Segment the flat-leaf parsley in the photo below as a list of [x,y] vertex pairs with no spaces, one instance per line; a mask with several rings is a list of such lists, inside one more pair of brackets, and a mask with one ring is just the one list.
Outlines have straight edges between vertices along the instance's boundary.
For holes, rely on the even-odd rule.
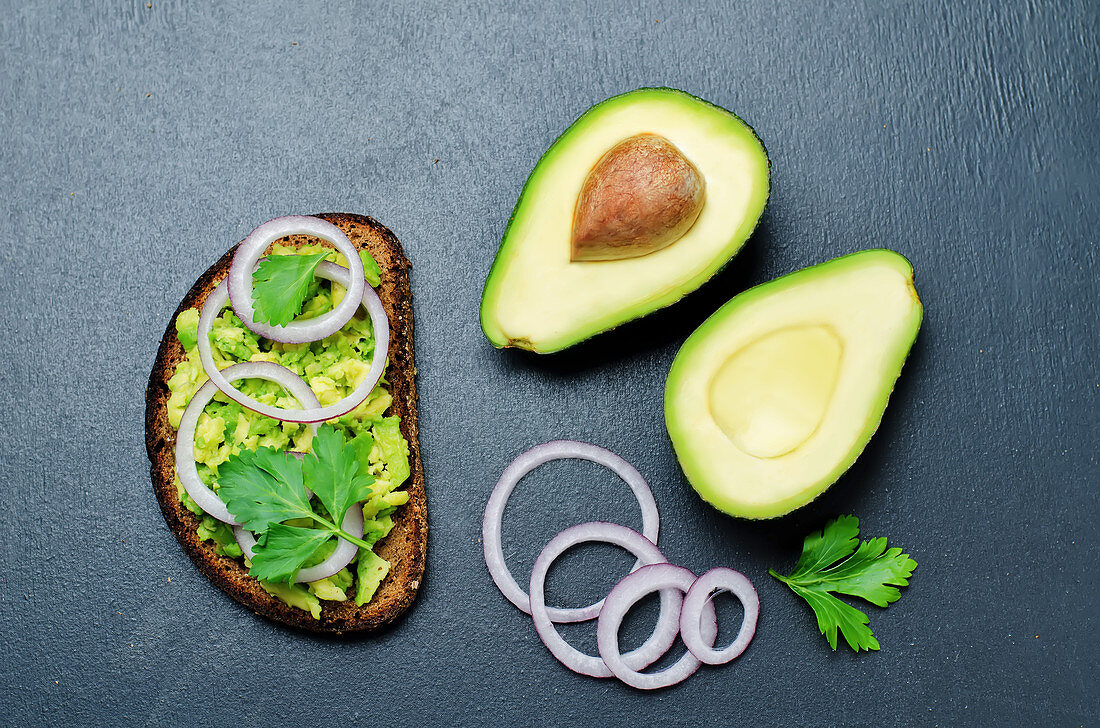
[[231,456],[219,469],[218,494],[226,503],[229,510],[243,527],[256,533],[263,533],[271,524],[294,518],[312,517],[313,511],[304,485],[302,463],[287,452],[279,452],[267,447],[255,451],[243,450],[237,455]]
[[869,619],[865,613],[840,600],[835,594],[843,594],[862,598],[880,607],[884,607],[900,598],[899,586],[905,586],[918,563],[898,548],[887,549],[886,537],[860,542],[858,517],[842,516],[827,524],[821,532],[811,533],[805,540],[801,556],[791,574],[783,576],[770,569],[769,574],[785,583],[811,606],[816,615],[819,629],[834,650],[838,647],[838,630],[853,650],[878,650],[880,646],[869,625]]
[[[340,525],[348,508],[370,496],[374,477],[361,471],[356,451],[331,425],[322,425],[313,437],[313,453],[297,458],[288,453],[262,448],[254,452],[243,450],[220,466],[218,495],[225,501],[228,511],[246,528],[258,535],[249,573],[257,579],[292,582],[303,565],[323,543],[336,535],[369,551],[371,544],[344,531]],[[311,502],[307,488],[316,495],[324,512],[319,513]]]
[[305,255],[270,255],[261,260],[253,276],[253,296],[256,321],[282,326],[287,324],[301,313],[303,304],[309,294],[316,267],[326,257],[327,252]]

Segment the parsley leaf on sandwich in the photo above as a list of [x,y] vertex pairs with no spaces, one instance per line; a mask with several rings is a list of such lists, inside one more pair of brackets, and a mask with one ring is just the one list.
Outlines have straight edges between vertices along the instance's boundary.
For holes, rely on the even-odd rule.
[[331,427],[321,427],[313,439],[313,455],[306,455],[301,463],[308,485],[337,524],[341,522],[348,507],[369,497],[374,479],[370,474],[359,472],[360,465],[355,448],[347,443],[342,435]]
[[327,530],[286,525],[281,523],[275,523],[258,539],[249,573],[254,577],[262,580],[291,582],[305,561],[309,559],[318,548],[333,535]]
[[[355,447],[330,425],[322,425],[313,437],[313,453],[296,458],[288,453],[262,448],[254,452],[246,450],[230,457],[219,469],[219,495],[225,502],[228,510],[245,528],[258,534],[249,574],[261,580],[292,582],[301,568],[320,546],[332,537],[338,536],[368,550],[371,544],[344,531],[340,525],[348,508],[370,496],[374,478],[361,470]],[[307,488],[313,491],[324,510],[321,514],[312,505]],[[304,527],[298,519],[312,521],[314,527]]]
[[278,452],[270,448],[262,448],[256,451],[242,450],[238,455],[232,456],[219,468],[219,495],[226,503],[228,509],[245,529],[258,533],[266,531],[271,524],[294,518],[313,517],[313,511],[304,484],[302,463],[286,452]]
[[253,296],[256,321],[277,325],[286,325],[301,313],[303,304],[309,294],[316,267],[326,257],[327,251],[315,254],[305,255],[270,255],[260,262],[253,276]]
[[838,647],[838,631],[853,650],[878,650],[880,646],[869,625],[869,619],[865,613],[839,599],[835,594],[840,594],[862,598],[880,607],[886,607],[901,597],[899,586],[905,586],[918,563],[898,548],[887,549],[886,537],[859,542],[859,519],[850,515],[840,517],[827,524],[821,532],[811,533],[805,540],[801,556],[791,574],[783,577],[774,570],[768,570],[772,576],[782,581],[807,602],[816,614],[819,629],[834,650]]

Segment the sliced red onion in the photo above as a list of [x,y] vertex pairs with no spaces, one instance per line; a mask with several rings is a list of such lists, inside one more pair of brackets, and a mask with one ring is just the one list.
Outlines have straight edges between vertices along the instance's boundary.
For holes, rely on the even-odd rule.
[[[380,299],[371,286],[364,286],[360,299],[371,318],[375,341],[371,366],[365,378],[349,395],[334,404],[323,407],[318,404],[298,410],[289,410],[262,403],[244,394],[230,384],[215,365],[209,339],[213,324],[227,300],[227,284],[223,280],[207,298],[200,315],[197,333],[197,343],[200,360],[207,375],[217,388],[228,397],[243,406],[265,416],[284,421],[306,423],[318,423],[347,414],[365,400],[381,378],[385,367],[389,344],[389,321]],[[345,286],[351,292],[348,279],[350,275],[349,269],[324,261],[316,269],[317,275]]]
[[[319,340],[336,332],[350,321],[366,288],[362,263],[358,251],[343,232],[333,224],[316,217],[291,215],[273,219],[255,228],[238,247],[228,274],[228,289],[234,310],[245,326],[260,336],[285,343],[305,343]],[[330,311],[313,319],[295,320],[283,326],[277,326],[256,322],[253,298],[253,274],[256,264],[265,253],[269,245],[280,238],[296,234],[302,234],[320,238],[334,245],[346,259],[351,273],[350,281],[345,284],[348,293],[341,302]]]
[[[546,545],[535,561],[530,582],[530,606],[534,624],[540,638],[553,655],[565,666],[578,673],[595,677],[611,677],[613,673],[599,657],[585,655],[567,643],[557,632],[545,603],[545,579],[551,564],[568,548],[584,542],[605,542],[620,546],[635,554],[643,564],[666,563],[665,557],[655,545],[644,536],[624,526],[602,522],[591,522],[571,527],[558,534]],[[660,658],[674,642],[679,629],[678,618],[683,598],[675,588],[661,591],[661,610],[654,632],[639,648],[621,657],[623,661],[635,669],[642,669]]]
[[[607,668],[623,682],[636,688],[648,690],[671,686],[684,680],[695,672],[701,663],[689,650],[673,665],[661,671],[645,674],[631,668],[619,650],[618,634],[623,618],[629,609],[643,597],[655,591],[673,589],[686,593],[696,579],[695,574],[685,568],[666,563],[645,566],[624,578],[609,593],[599,619],[597,629],[597,642],[600,655]],[[710,604],[710,619],[702,619],[702,613],[695,613],[693,623],[701,639],[708,638],[712,645],[718,632],[712,604]]]
[[[505,597],[524,613],[532,614],[529,595],[517,583],[506,565],[501,541],[502,517],[507,501],[519,480],[535,468],[549,461],[560,459],[582,459],[597,463],[611,469],[630,486],[642,510],[642,534],[653,544],[657,543],[659,524],[657,506],[647,482],[635,468],[615,453],[597,446],[576,441],[560,440],[545,443],[532,448],[518,456],[505,470],[492,491],[483,518],[483,547],[486,564],[494,581]],[[603,600],[583,608],[561,608],[547,607],[546,610],[552,622],[580,622],[598,617]],[[643,563],[640,558],[633,568],[638,569]]]
[[[175,453],[176,472],[185,490],[204,511],[216,519],[233,525],[237,524],[219,496],[200,479],[194,457],[194,437],[200,416],[205,407],[219,390],[212,381],[206,381],[191,399],[182,415],[176,438]],[[292,371],[280,365],[269,362],[244,362],[229,366],[218,374],[226,383],[249,378],[257,378],[274,382],[283,387],[306,408],[320,407],[316,396],[305,381]]]
[[[719,567],[710,570],[697,579],[687,592],[682,608],[680,629],[682,638],[687,648],[696,658],[705,663],[715,665],[727,663],[742,654],[754,636],[759,612],[759,597],[750,580],[738,571],[723,567]],[[708,607],[713,610],[711,595],[715,590],[728,591],[740,600],[744,609],[743,621],[735,640],[727,647],[721,650],[713,650],[714,637],[708,639],[699,631],[699,615]]]
[[[339,536],[337,545],[332,554],[323,561],[313,566],[301,569],[294,580],[300,583],[311,582],[332,576],[351,563],[358,549],[356,545]],[[346,511],[341,527],[344,531],[357,538],[362,538],[364,531],[364,521],[362,509],[357,505],[353,505]],[[244,554],[250,561],[253,557],[257,540],[253,533],[238,525],[233,528],[234,535]]]

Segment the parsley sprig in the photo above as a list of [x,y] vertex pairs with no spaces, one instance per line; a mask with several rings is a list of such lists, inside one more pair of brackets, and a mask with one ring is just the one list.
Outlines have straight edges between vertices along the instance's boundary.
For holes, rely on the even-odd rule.
[[[304,455],[300,460],[288,453],[262,447],[255,452],[243,450],[219,467],[219,495],[225,502],[230,513],[247,529],[258,535],[249,573],[258,579],[291,582],[308,559],[330,538],[338,536],[369,550],[370,544],[349,534],[339,526],[348,508],[370,496],[374,479],[369,473],[360,472],[355,450],[330,424],[319,427],[313,439],[313,453]],[[310,501],[310,489],[325,510],[319,514]],[[312,522],[312,527],[285,522],[305,518]]]
[[[253,297],[256,322],[265,322],[275,325],[286,325],[298,316],[302,311],[305,300],[316,291],[314,285],[316,268],[329,252],[322,252],[314,254],[271,254],[262,259],[253,275]],[[381,272],[377,263],[366,250],[360,252],[366,282],[373,287],[379,287],[381,280]]]
[[858,517],[842,516],[827,524],[821,532],[811,533],[805,540],[801,556],[792,573],[786,576],[769,569],[772,576],[782,581],[807,602],[816,614],[819,629],[834,650],[838,647],[838,630],[853,650],[878,650],[880,646],[869,625],[869,618],[865,613],[840,600],[835,593],[862,598],[880,607],[886,607],[901,597],[899,586],[905,586],[918,563],[898,548],[887,549],[886,537],[860,542]]
[[256,322],[268,322],[272,325],[286,325],[301,313],[303,304],[310,292],[315,270],[328,253],[322,252],[317,254],[297,255],[269,255],[260,262],[253,276],[253,296]]

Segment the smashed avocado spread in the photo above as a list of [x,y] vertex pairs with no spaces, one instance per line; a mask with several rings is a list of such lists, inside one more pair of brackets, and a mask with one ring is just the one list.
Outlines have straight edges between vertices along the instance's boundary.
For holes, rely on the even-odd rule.
[[[375,343],[369,318],[358,313],[342,330],[321,340],[302,344],[282,344],[255,335],[227,306],[213,324],[210,339],[214,360],[219,369],[241,362],[273,362],[293,371],[307,381],[323,407],[339,401],[355,389],[368,374]],[[365,524],[363,541],[372,546],[393,529],[392,513],[408,501],[408,492],[399,489],[410,476],[409,446],[400,431],[400,417],[386,415],[393,401],[384,376],[367,398],[348,414],[328,422],[355,452],[360,471],[374,477],[369,496],[362,504]],[[220,466],[243,450],[269,449],[312,453],[313,435],[308,425],[271,419],[241,407],[220,393],[204,409],[196,428],[194,454],[200,479],[217,492]],[[306,584],[259,581],[264,589],[290,606],[320,617],[320,600],[343,601],[352,597],[359,606],[370,601],[392,564],[361,546],[352,562],[335,575]],[[198,309],[181,311],[175,323],[178,338],[186,353],[168,382],[171,393],[166,406],[171,426],[177,429],[188,402],[207,379],[197,351]],[[240,560],[250,567],[229,525],[204,513],[175,479],[181,504],[201,519],[196,527],[199,538],[212,543],[216,553]],[[314,318],[332,309],[344,296],[343,286],[314,278],[309,287],[300,318]],[[238,382],[238,390],[264,403],[283,408],[298,408],[298,401],[274,382],[251,379]],[[270,254],[313,256],[322,255],[338,265],[347,264],[338,252],[317,244],[293,248],[275,244]],[[337,546],[337,538],[329,538],[304,563],[305,568],[323,562]],[[367,252],[362,252],[366,282],[375,287],[380,283],[379,268]]]

